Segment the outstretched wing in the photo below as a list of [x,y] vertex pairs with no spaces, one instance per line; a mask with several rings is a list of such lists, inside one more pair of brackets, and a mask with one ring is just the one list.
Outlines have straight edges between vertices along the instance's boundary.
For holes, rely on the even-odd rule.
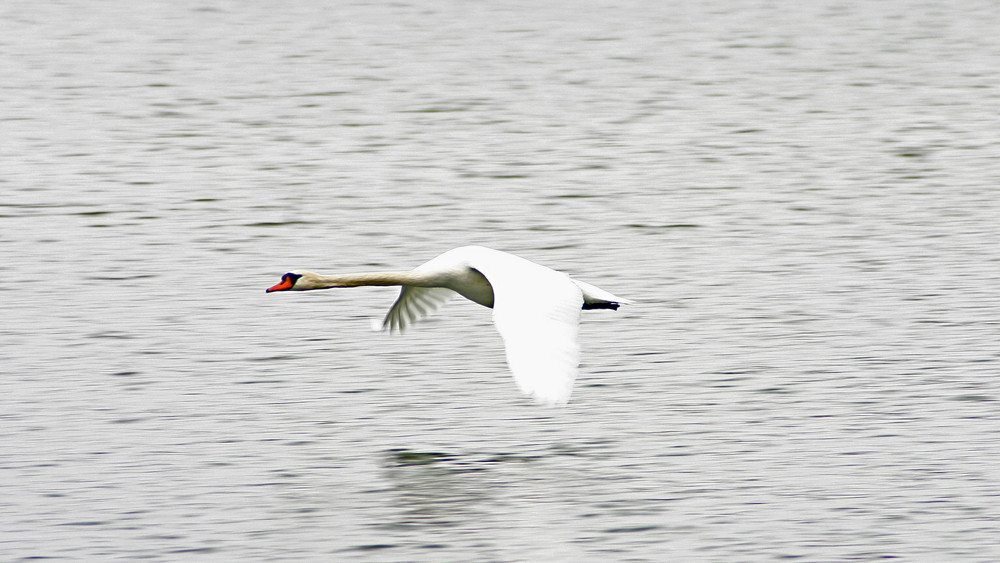
[[403,286],[399,296],[387,314],[381,328],[391,332],[403,330],[434,312],[457,293],[449,289],[436,287],[432,288],[425,287]]
[[567,275],[510,254],[486,249],[478,249],[477,254],[469,259],[469,264],[489,280],[494,292],[494,323],[505,343],[507,360],[518,387],[541,403],[550,405],[564,404],[568,401],[577,372],[580,352],[577,337],[583,301],[582,291]]

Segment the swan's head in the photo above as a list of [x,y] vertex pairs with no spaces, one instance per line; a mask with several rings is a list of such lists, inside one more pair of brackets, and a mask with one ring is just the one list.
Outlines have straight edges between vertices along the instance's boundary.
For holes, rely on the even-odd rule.
[[266,290],[267,293],[278,291],[296,290],[299,291],[315,289],[317,285],[316,275],[311,272],[299,271],[294,271],[283,275],[280,282]]

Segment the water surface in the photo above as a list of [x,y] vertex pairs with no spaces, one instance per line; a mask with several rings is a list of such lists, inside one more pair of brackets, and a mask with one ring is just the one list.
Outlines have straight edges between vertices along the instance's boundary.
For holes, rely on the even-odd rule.
[[[7,2],[0,11],[5,69],[0,182],[0,434],[0,559],[319,561],[544,561],[997,560],[1000,495],[998,178],[997,12],[989,1],[950,6],[895,0],[861,5],[742,1],[683,5],[546,3],[239,3]],[[386,288],[264,295],[281,274],[296,267],[333,272],[408,268],[464,243],[517,252],[638,302],[617,312],[588,311],[583,323],[584,360],[572,402],[565,409],[543,409],[517,394],[487,310],[461,301],[402,338],[368,331],[396,296]]]

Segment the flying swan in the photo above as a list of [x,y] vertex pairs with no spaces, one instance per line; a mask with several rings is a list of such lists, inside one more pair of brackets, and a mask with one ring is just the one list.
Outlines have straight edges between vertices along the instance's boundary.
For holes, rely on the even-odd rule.
[[578,367],[580,350],[577,339],[581,309],[618,309],[619,305],[631,303],[606,291],[515,255],[479,246],[465,246],[448,251],[410,271],[332,275],[323,275],[306,271],[295,271],[284,274],[278,283],[265,292],[312,290],[343,287],[374,286],[402,286],[401,292],[382,323],[382,329],[391,332],[404,329],[435,311],[456,293],[476,303],[493,309],[493,321],[505,344],[507,361],[515,380],[521,391],[545,405],[565,404],[569,398]]

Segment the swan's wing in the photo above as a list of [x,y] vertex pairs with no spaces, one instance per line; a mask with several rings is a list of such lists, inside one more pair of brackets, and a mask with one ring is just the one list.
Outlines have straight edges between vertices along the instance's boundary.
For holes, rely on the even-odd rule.
[[564,404],[568,401],[577,372],[580,352],[577,337],[583,301],[581,289],[566,275],[518,257],[492,250],[488,255],[472,259],[469,264],[482,273],[492,285],[494,294],[494,322],[505,343],[507,360],[518,387],[541,403],[550,405]]
[[382,330],[401,331],[436,311],[446,302],[457,294],[450,289],[407,286],[403,286],[399,296],[387,314],[382,324]]

